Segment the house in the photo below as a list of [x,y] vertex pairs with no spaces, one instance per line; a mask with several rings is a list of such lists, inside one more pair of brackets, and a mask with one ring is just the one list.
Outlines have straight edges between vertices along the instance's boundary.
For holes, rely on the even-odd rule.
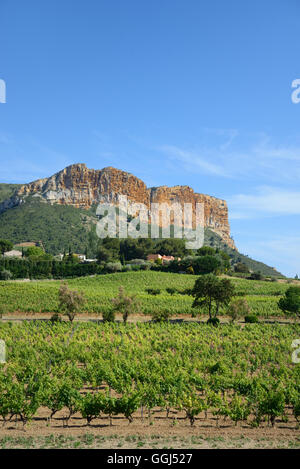
[[159,259],[161,259],[163,264],[166,264],[170,262],[175,260],[176,259],[172,256],[169,256],[157,254],[150,254],[147,256],[147,260],[153,262],[154,262]]
[[17,250],[10,250],[12,251],[8,251],[4,253],[4,257],[11,258],[15,257],[16,258],[22,258],[22,252],[21,252]]
[[75,256],[77,256],[81,262],[85,262],[86,260],[86,255],[82,254],[75,254]]
[[147,260],[153,262],[154,262],[159,259],[162,259],[162,256],[159,254],[150,254],[147,256]]
[[176,259],[172,256],[164,256],[166,255],[162,256],[163,265],[164,264],[166,264],[170,262],[175,260]]

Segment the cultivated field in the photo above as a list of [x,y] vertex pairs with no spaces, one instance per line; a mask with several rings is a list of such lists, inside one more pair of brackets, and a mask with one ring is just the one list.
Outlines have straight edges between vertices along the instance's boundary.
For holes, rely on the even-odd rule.
[[[58,309],[59,281],[13,281],[0,283],[0,304],[5,306],[4,320],[0,322],[0,338],[6,342],[6,363],[0,365],[0,440],[0,448],[202,448],[300,448],[299,422],[300,418],[300,365],[292,362],[292,341],[300,338],[300,324],[284,318],[276,303],[289,286],[289,283],[254,281],[232,278],[238,293],[246,298],[252,310],[265,320],[275,317],[275,323],[247,324],[222,324],[217,328],[204,324],[205,318],[191,319],[192,296],[178,293],[193,287],[196,276],[145,271],[113,274],[67,280],[71,288],[84,292],[86,303],[76,322],[53,323],[39,320],[40,316],[48,318]],[[141,302],[142,311],[127,323],[102,323],[101,313],[112,308],[111,299],[116,296],[121,284],[129,294],[135,294]],[[182,322],[152,323],[148,317],[155,309],[172,311],[173,319],[188,319]],[[147,288],[161,289],[157,296],[146,293]],[[8,319],[36,318],[36,321],[13,322]],[[167,293],[167,288],[176,288],[176,294]]]
[[57,324],[24,322],[20,324],[0,323],[0,337],[5,339],[7,347],[7,363],[1,365],[0,384],[0,412],[2,423],[0,434],[0,446],[18,444],[45,447],[60,441],[61,446],[126,447],[185,447],[190,444],[194,447],[299,447],[300,389],[300,367],[292,363],[291,341],[300,337],[300,325],[294,325],[223,325],[218,328],[200,324],[126,324],[65,323]]
[[[102,312],[112,308],[111,299],[117,295],[119,286],[123,285],[127,293],[135,294],[140,301],[142,313],[150,315],[154,310],[168,310],[174,316],[191,314],[192,298],[188,295],[183,295],[176,292],[173,296],[166,292],[166,288],[175,288],[180,291],[190,288],[195,284],[196,276],[148,271],[142,272],[132,272],[101,275],[90,277],[72,279],[67,282],[71,288],[81,291],[85,294],[86,303],[81,312],[101,316]],[[58,306],[57,293],[61,282],[45,280],[46,281],[22,281],[0,282],[0,302],[6,306],[8,313],[18,312],[23,313],[51,313],[57,310]],[[253,313],[265,318],[283,316],[277,305],[279,297],[288,289],[289,284],[269,281],[256,281],[232,278],[238,293],[245,295]],[[146,292],[146,288],[160,289],[161,293],[156,296],[150,295]]]

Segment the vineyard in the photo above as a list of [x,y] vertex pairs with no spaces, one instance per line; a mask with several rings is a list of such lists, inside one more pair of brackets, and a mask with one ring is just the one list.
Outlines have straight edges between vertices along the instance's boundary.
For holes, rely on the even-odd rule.
[[297,429],[300,418],[300,365],[292,362],[291,342],[300,337],[300,325],[248,325],[243,328],[237,325],[227,325],[217,328],[202,324],[128,324],[78,323],[74,325],[68,323],[52,324],[39,322],[25,322],[20,324],[0,323],[0,337],[5,340],[7,351],[6,363],[0,365],[0,414],[4,425],[25,425],[38,418],[42,409],[44,425],[50,425],[59,415],[65,427],[74,424],[74,418],[80,419],[81,426],[116,426],[125,419],[130,423],[136,420],[155,426],[159,414],[172,426],[181,420],[183,425],[194,427],[204,426],[208,419],[217,427],[225,421],[232,426],[242,424],[248,428],[284,426]]
[[[101,275],[90,277],[72,279],[68,281],[69,286],[84,293],[86,298],[86,302],[81,312],[99,315],[112,308],[111,300],[116,294],[120,285],[124,285],[125,291],[131,294],[136,294],[141,303],[142,314],[150,314],[156,310],[168,310],[172,316],[191,313],[192,298],[186,294],[181,294],[187,289],[192,288],[197,276],[147,271]],[[60,285],[59,281],[6,282],[0,282],[0,304],[4,304],[9,313],[17,312],[34,313],[50,313],[57,311],[58,305],[57,294]],[[253,313],[265,318],[273,316],[281,316],[282,314],[277,305],[279,297],[284,294],[288,287],[286,283],[247,280],[235,278],[231,279],[239,295],[245,295]],[[150,288],[160,290],[159,294],[155,296],[148,294],[146,290]],[[166,290],[171,288],[176,290],[172,297]]]

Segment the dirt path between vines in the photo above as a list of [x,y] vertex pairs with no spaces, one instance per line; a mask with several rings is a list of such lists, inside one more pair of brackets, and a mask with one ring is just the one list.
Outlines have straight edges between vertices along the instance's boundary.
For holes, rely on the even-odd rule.
[[[39,320],[45,321],[49,321],[53,313],[31,313],[16,311],[16,312],[4,315],[3,314],[2,321],[7,322],[11,321],[16,322]],[[171,323],[206,323],[208,316],[201,316],[201,318],[193,318],[185,314],[173,316],[169,321]],[[295,320],[290,318],[276,317],[271,317],[264,319],[265,318],[260,319],[260,323],[270,324],[274,323],[283,324],[300,324],[300,320]],[[73,322],[102,322],[102,316],[88,313],[77,314]],[[151,321],[151,316],[142,314],[136,314],[128,317],[128,323],[149,322]],[[226,316],[219,316],[220,322],[225,324],[230,322],[230,317]],[[122,314],[116,314],[116,321],[122,322]],[[235,324],[244,325],[245,321],[236,321]],[[64,315],[63,320],[68,322],[68,318]]]
[[50,423],[49,416],[50,410],[41,408],[32,422],[24,427],[20,421],[12,421],[0,426],[0,447],[55,447],[130,448],[300,448],[300,431],[297,427],[297,422],[289,414],[289,422],[285,423],[278,419],[273,429],[265,422],[258,428],[254,428],[245,423],[235,426],[230,422],[220,420],[218,427],[216,418],[209,412],[207,418],[201,414],[192,428],[182,413],[174,412],[166,419],[166,411],[154,410],[150,421],[146,412],[142,421],[140,410],[135,415],[134,421],[130,424],[123,416],[117,416],[112,419],[112,426],[108,417],[95,419],[90,426],[86,426],[86,421],[78,414],[71,418],[67,427],[64,417],[68,414],[63,410],[55,415]]

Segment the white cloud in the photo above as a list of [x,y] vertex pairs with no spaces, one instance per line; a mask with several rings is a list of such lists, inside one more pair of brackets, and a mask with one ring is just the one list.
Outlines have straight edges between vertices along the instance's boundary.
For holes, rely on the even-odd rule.
[[238,194],[228,198],[229,211],[231,219],[256,218],[263,216],[271,216],[300,215],[300,191],[284,190],[284,189],[265,186],[256,189],[256,193],[252,194]]
[[254,138],[240,135],[236,129],[205,129],[206,133],[210,133],[217,137],[225,137],[222,143],[214,141],[204,144],[199,145],[195,148],[172,145],[163,145],[157,148],[169,158],[182,165],[184,169],[190,172],[199,172],[213,175],[225,178],[230,178],[238,180],[263,180],[269,182],[284,181],[288,183],[299,179],[300,175],[300,147],[288,145],[277,145],[272,142],[269,136],[261,133]]
[[187,151],[171,145],[164,145],[157,148],[161,151],[166,154],[172,159],[180,161],[184,166],[186,170],[190,170],[193,168],[194,171],[200,169],[206,173],[219,176],[228,177],[224,168],[207,160],[210,158],[205,158],[205,156],[192,151]]

